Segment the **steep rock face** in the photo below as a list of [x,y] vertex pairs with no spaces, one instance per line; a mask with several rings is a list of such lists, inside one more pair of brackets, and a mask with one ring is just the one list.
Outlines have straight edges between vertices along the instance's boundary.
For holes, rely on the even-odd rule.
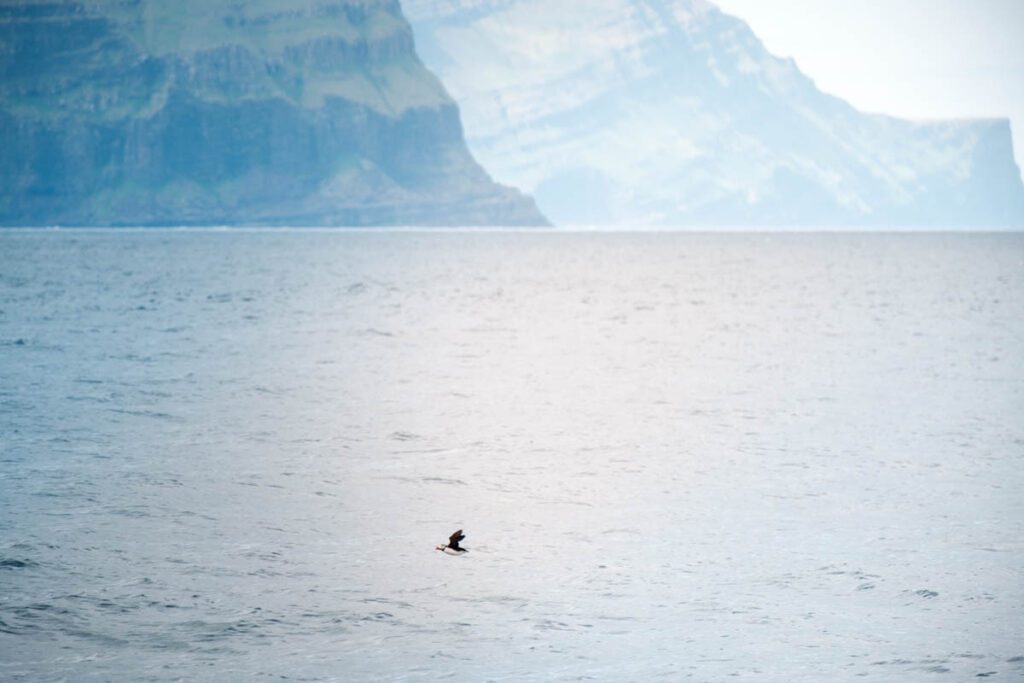
[[89,0],[5,0],[0,3],[0,171],[0,225],[173,225],[206,224],[373,225],[385,224],[538,225],[547,223],[530,198],[493,182],[466,150],[457,107],[416,55],[411,32],[396,0]]
[[534,194],[542,210],[556,223],[637,225],[994,226],[1024,225],[1024,189],[1013,155],[1007,120],[915,122],[861,113],[839,99],[823,93],[792,62],[771,56],[745,23],[700,0],[405,0],[403,5],[413,25],[422,59],[440,76],[461,106],[470,149],[497,178]]

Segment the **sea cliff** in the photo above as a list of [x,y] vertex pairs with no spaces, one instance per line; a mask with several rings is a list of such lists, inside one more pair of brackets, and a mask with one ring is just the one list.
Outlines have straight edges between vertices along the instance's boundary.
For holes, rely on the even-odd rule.
[[33,0],[0,6],[0,208],[0,225],[127,225],[542,225],[547,223],[530,198],[494,182],[466,150],[457,105],[416,56],[412,34],[397,0],[265,0],[243,3],[226,0],[101,0],[65,2]]
[[793,61],[773,56],[745,23],[703,0],[406,0],[403,5],[415,31],[419,52],[460,104],[471,150],[496,178],[531,193],[547,216],[560,225],[596,223],[623,226],[878,226],[977,227],[1024,225],[1024,187],[1012,150],[1008,120],[911,121],[859,111],[841,99],[822,91]]

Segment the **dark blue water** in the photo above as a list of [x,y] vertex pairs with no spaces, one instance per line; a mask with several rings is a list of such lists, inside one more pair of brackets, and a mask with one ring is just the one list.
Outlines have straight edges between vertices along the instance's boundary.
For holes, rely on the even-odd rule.
[[[915,234],[673,234],[473,232],[153,231],[17,231],[0,233],[0,680],[650,680],[1014,680],[1024,674],[1024,310],[1024,235]],[[453,558],[432,550],[457,528],[465,529],[468,555]]]

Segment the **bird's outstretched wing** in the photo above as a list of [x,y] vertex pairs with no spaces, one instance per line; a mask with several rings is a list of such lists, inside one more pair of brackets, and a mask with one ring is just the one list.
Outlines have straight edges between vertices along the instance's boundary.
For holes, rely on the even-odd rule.
[[449,545],[453,548],[457,548],[460,541],[466,538],[461,529],[455,532],[450,536],[449,541]]

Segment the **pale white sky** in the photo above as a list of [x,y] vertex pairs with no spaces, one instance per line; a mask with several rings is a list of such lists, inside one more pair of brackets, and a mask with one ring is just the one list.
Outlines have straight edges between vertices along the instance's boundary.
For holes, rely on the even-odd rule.
[[745,20],[774,55],[794,58],[801,69],[823,90],[843,98],[861,110],[914,118],[1011,117],[1017,166],[1024,164],[1024,0],[711,0],[723,10]]

